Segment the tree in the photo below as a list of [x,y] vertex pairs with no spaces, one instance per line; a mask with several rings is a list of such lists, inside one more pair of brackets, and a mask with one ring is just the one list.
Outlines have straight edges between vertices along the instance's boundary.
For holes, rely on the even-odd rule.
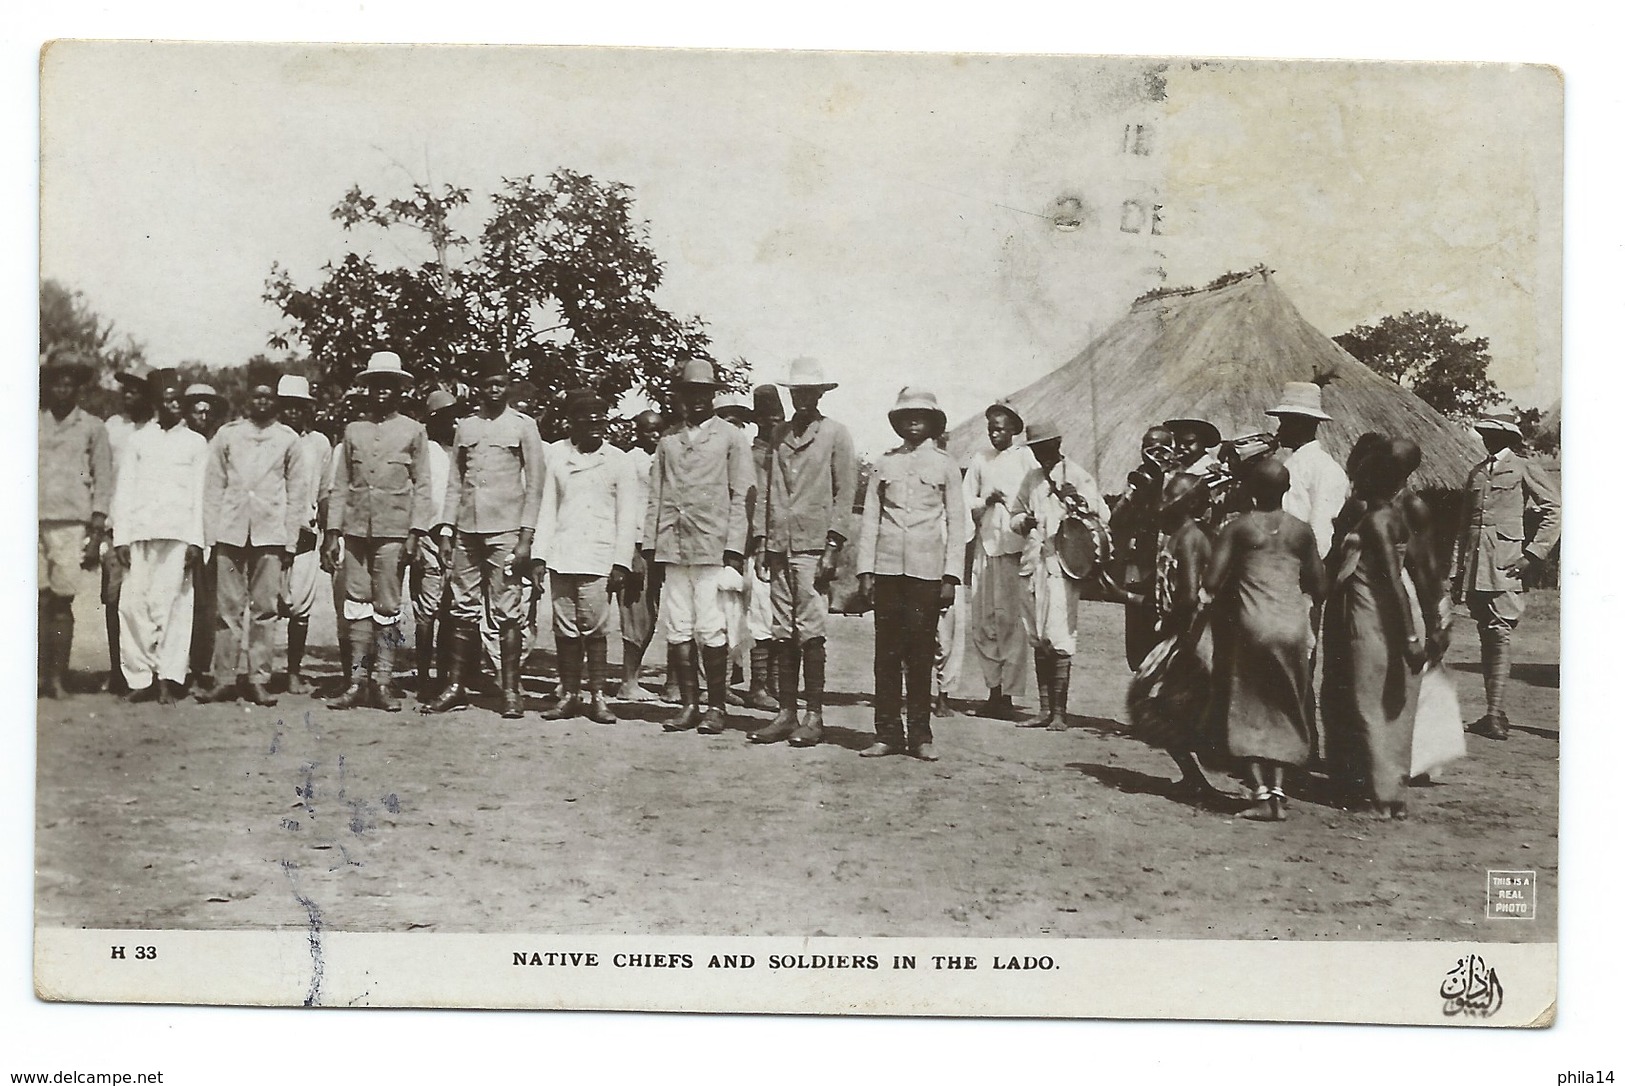
[[88,410],[104,417],[118,406],[111,376],[137,362],[145,361],[145,347],[128,335],[117,331],[113,322],[103,318],[94,310],[81,292],[52,279],[43,279],[40,289],[39,355],[42,362],[66,352],[78,353],[89,361],[94,372],[93,382],[81,401]]
[[[347,231],[364,228],[416,232],[429,246],[428,258],[398,267],[382,267],[372,256],[353,253],[324,267],[321,283],[301,289],[283,267],[273,265],[263,296],[283,313],[287,325],[269,339],[273,348],[288,349],[296,340],[305,346],[331,397],[348,385],[374,349],[398,352],[423,383],[453,385],[466,374],[459,360],[475,349],[495,350],[508,360],[510,371],[534,382],[546,398],[565,388],[591,387],[611,401],[636,388],[662,407],[669,404],[671,370],[686,358],[711,359],[709,338],[699,317],[678,318],[655,301],[665,268],[650,246],[647,223],[633,219],[630,187],[561,169],[540,183],[532,176],[505,179],[492,197],[493,209],[473,243],[453,220],[469,206],[469,189],[445,185],[438,192],[419,184],[409,196],[383,202],[353,186],[330,213]],[[725,380],[737,384],[748,369],[737,362],[719,368]]]
[[1532,452],[1549,455],[1557,453],[1560,448],[1560,424],[1555,411],[1547,412],[1537,408],[1521,408],[1516,411],[1517,422],[1524,436],[1526,448]]
[[1466,338],[1467,327],[1432,311],[1406,311],[1397,316],[1385,316],[1374,325],[1362,324],[1334,338],[1351,355],[1380,374],[1409,389],[1446,416],[1460,420],[1470,419],[1485,409],[1505,402],[1505,397],[1487,373],[1490,357],[1487,338]]

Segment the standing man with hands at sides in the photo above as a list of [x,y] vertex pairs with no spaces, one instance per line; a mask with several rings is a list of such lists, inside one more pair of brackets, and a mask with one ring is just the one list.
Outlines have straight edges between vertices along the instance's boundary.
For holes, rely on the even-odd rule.
[[[693,358],[682,365],[673,386],[682,408],[682,423],[659,441],[653,462],[643,540],[652,583],[664,593],[669,639],[684,707],[678,717],[662,725],[667,732],[697,729],[703,734],[718,734],[725,730],[728,656],[726,623],[718,593],[722,570],[727,567],[742,575],[748,532],[746,501],[755,474],[746,433],[714,415],[714,397],[718,384],[711,362]],[[703,664],[709,706],[702,718],[699,706],[700,671]]]
[[529,564],[545,474],[542,443],[534,420],[507,405],[509,378],[506,359],[499,352],[485,351],[475,357],[472,373],[478,411],[460,420],[455,432],[444,513],[455,533],[440,542],[440,556],[451,577],[449,676],[445,687],[424,712],[439,713],[468,708],[467,678],[479,650],[478,625],[482,610],[490,612],[498,627],[503,719],[520,719],[524,710],[520,687],[522,602],[521,579]]
[[768,496],[769,462],[774,445],[784,425],[785,414],[780,386],[766,383],[753,390],[751,416],[757,427],[751,447],[755,477],[749,508],[751,551],[747,556],[746,590],[747,614],[745,623],[751,672],[749,688],[743,699],[745,705],[755,709],[776,712],[781,708],[777,696],[780,682],[779,653],[775,639],[771,581],[763,553]]
[[203,494],[208,455],[207,441],[185,425],[180,380],[173,370],[154,374],[156,422],[133,433],[127,438],[112,506],[116,559],[124,571],[120,597],[121,667],[131,692],[128,700],[174,705],[185,681],[194,615],[194,580],[203,560]]
[[985,412],[990,447],[978,451],[971,459],[964,477],[965,499],[976,528],[969,587],[971,595],[970,640],[981,663],[984,681],[989,689],[987,700],[975,713],[979,716],[1008,719],[1013,713],[1012,695],[1024,692],[1028,648],[1022,625],[1024,586],[1019,570],[1024,541],[1010,526],[1009,503],[1036,463],[1028,446],[1014,441],[1025,428],[1024,419],[1007,400],[991,404]]
[[[218,609],[213,672],[219,685],[196,692],[198,702],[227,701],[241,694],[257,705],[274,706],[277,699],[266,689],[271,676],[279,593],[284,575],[292,566],[300,529],[306,518],[297,497],[302,468],[298,434],[276,420],[277,403],[274,375],[261,372],[250,377],[246,416],[223,425],[210,443],[204,498],[205,544],[213,547],[216,566]],[[238,677],[237,665],[246,639],[249,673]]]
[[[216,567],[206,549],[201,567],[193,574],[194,603],[190,655],[190,680],[200,687],[213,687],[212,665],[217,612]],[[195,383],[186,387],[183,397],[187,426],[210,442],[224,421],[227,410],[225,401],[212,386],[205,383]]]
[[623,451],[605,442],[607,404],[595,395],[574,399],[570,406],[570,438],[552,453],[535,529],[534,577],[547,576],[561,681],[558,703],[541,714],[544,719],[557,720],[581,716],[603,725],[617,722],[603,694],[608,681],[607,638],[611,600],[628,590],[635,541],[645,512],[637,503],[641,492],[634,462]]
[[1028,475],[1011,501],[1011,528],[1026,538],[1020,572],[1027,586],[1023,614],[1025,631],[1033,649],[1039,688],[1049,691],[1043,716],[1023,726],[1065,731],[1072,657],[1077,647],[1078,584],[1064,574],[1056,550],[1056,536],[1071,507],[1078,505],[1103,517],[1106,507],[1092,474],[1062,455],[1060,429],[1045,420],[1030,425],[1028,443],[1037,465]]
[[[904,387],[888,419],[903,443],[880,456],[869,479],[857,544],[857,569],[861,590],[875,605],[876,742],[859,755],[870,759],[909,752],[921,760],[936,761],[930,724],[936,628],[940,611],[952,605],[964,560],[965,510],[961,476],[956,465],[933,441],[945,429],[946,419],[932,392]],[[907,730],[905,736],[903,693],[907,681]]]
[[301,475],[296,496],[304,515],[293,564],[289,571],[287,589],[283,596],[288,620],[286,691],[291,694],[304,694],[307,688],[302,675],[302,664],[307,641],[310,617],[315,603],[321,562],[318,550],[318,499],[327,474],[332,449],[325,435],[313,428],[314,400],[306,377],[289,374],[280,378],[277,388],[281,419],[298,434],[301,454]]
[[329,565],[338,562],[340,537],[344,538],[344,618],[354,664],[346,689],[327,705],[333,709],[372,707],[395,713],[402,707],[391,691],[396,650],[405,641],[399,625],[404,568],[414,561],[434,514],[427,436],[423,424],[401,413],[401,396],[412,380],[396,353],[374,352],[359,378],[373,404],[372,418],[355,420],[346,426],[328,505],[324,546]]
[[41,406],[38,431],[38,696],[55,699],[66,693],[74,624],[73,599],[80,585],[82,569],[96,568],[114,488],[112,454],[104,422],[79,407],[78,400],[92,367],[77,354],[59,354],[40,366]]
[[[120,390],[120,412],[106,419],[107,434],[113,457],[113,479],[115,487],[124,454],[133,436],[155,426],[155,390],[151,382],[155,372],[143,362],[137,361],[114,375]],[[110,546],[102,556],[102,601],[104,605],[105,628],[110,666],[107,683],[108,693],[125,694],[129,692],[121,667],[121,634],[120,603],[125,568]],[[117,532],[111,514],[107,525],[109,536]]]
[[[757,516],[765,535],[757,544],[758,579],[764,571],[770,580],[774,638],[778,667],[778,714],[767,728],[748,736],[753,743],[772,743],[787,739],[792,747],[809,747],[822,739],[829,585],[836,575],[841,552],[851,534],[858,464],[848,428],[819,412],[819,401],[838,384],[826,380],[822,365],[811,357],[793,360],[788,385],[794,414],[768,450],[764,517]],[[797,686],[803,667],[805,672],[806,715],[797,722]]]
[[445,678],[444,653],[437,655],[437,638],[443,643],[447,598],[446,570],[440,561],[440,542],[450,536],[445,501],[451,458],[450,447],[461,403],[451,392],[437,389],[427,396],[425,407],[427,416],[425,424],[430,478],[430,535],[420,543],[414,563],[410,564],[409,582],[415,626],[417,697],[420,704],[428,704],[437,691],[430,674],[438,666],[440,680]]
[[653,638],[658,607],[658,589],[649,585],[649,567],[644,558],[645,541],[642,537],[653,457],[666,422],[658,411],[646,410],[633,417],[632,446],[624,451],[638,485],[635,507],[639,512],[635,525],[636,540],[632,569],[619,598],[622,645],[622,680],[618,696],[620,701],[649,701],[651,697],[640,685],[643,658]]
[[[1521,453],[1522,434],[1512,411],[1485,414],[1474,425],[1488,455],[1469,472],[1465,487],[1466,503],[1452,563],[1452,600],[1466,604],[1479,630],[1486,713],[1468,729],[1493,740],[1506,740],[1509,726],[1502,700],[1510,674],[1512,634],[1524,610],[1524,579],[1532,564],[1544,561],[1559,542],[1561,513],[1558,491],[1544,469]],[[1532,507],[1539,518],[1532,537],[1525,529],[1525,511]]]

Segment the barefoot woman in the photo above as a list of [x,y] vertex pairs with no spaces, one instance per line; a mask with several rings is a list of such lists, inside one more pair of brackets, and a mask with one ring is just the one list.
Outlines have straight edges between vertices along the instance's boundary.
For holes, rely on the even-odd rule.
[[1245,482],[1255,509],[1232,520],[1219,535],[1204,585],[1214,600],[1214,672],[1209,727],[1216,748],[1241,762],[1255,803],[1246,818],[1277,821],[1284,819],[1283,768],[1307,764],[1310,749],[1311,643],[1310,612],[1322,596],[1323,572],[1315,537],[1308,525],[1280,509],[1290,480],[1286,466],[1268,460],[1255,467]]

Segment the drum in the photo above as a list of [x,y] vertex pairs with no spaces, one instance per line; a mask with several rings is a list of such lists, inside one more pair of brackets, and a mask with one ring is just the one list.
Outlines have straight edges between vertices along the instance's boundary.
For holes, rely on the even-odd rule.
[[1057,561],[1063,574],[1072,581],[1081,582],[1089,580],[1109,552],[1110,546],[1105,526],[1097,516],[1070,514],[1062,521],[1055,534],[1054,543]]

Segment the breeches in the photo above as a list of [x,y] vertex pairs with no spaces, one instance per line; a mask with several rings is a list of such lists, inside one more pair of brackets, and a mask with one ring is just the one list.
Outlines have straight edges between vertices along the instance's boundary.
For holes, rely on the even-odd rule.
[[608,630],[610,609],[607,576],[568,574],[553,572],[549,575],[554,633],[559,638],[602,638]]
[[401,605],[403,539],[346,536],[343,560],[345,593],[344,618],[350,622],[372,619],[383,625],[390,625],[398,620]]
[[485,534],[459,533],[452,557],[450,618],[458,622],[477,623],[484,612],[497,627],[520,624],[525,617],[522,590],[523,578],[516,572],[510,574],[507,568],[518,541],[518,531]]
[[778,640],[795,640],[803,644],[826,636],[828,602],[824,591],[814,583],[819,554],[790,554],[784,559],[774,562],[771,570],[772,636]]
[[719,647],[727,644],[727,626],[720,599],[719,584],[724,566],[666,564],[662,595],[667,624],[667,640],[672,644],[694,641],[705,647]]
[[1033,645],[1061,655],[1072,655],[1076,650],[1076,637],[1078,597],[1071,581],[1057,573],[1049,573],[1041,569],[1028,579],[1031,589],[1024,608],[1024,623],[1029,642]]
[[48,591],[58,596],[70,598],[77,594],[82,576],[81,566],[88,537],[87,526],[79,521],[41,521],[38,530],[38,582],[40,591]]

